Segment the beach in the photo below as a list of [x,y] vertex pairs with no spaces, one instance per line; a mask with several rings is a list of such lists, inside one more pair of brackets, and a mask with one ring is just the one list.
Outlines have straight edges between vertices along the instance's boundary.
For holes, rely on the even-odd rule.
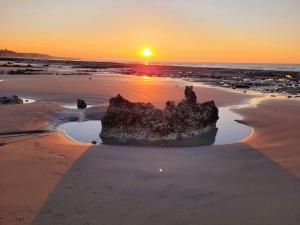
[[116,1],[106,0],[84,1],[1,1],[0,17],[0,225],[300,225],[300,29],[300,0],[273,1],[269,0],[251,1],[230,0],[226,1],[136,1],[128,0]]
[[[70,140],[62,133],[55,130],[45,134],[2,136],[0,142],[6,144],[0,148],[0,224],[6,225],[21,224],[73,224],[150,224],[238,224],[282,224],[297,225],[300,219],[300,180],[300,155],[298,138],[300,105],[298,100],[286,99],[282,100],[276,99],[262,101],[255,107],[251,106],[234,110],[244,117],[243,121],[254,129],[252,135],[239,142],[226,145],[182,148],[139,147],[83,144]],[[0,90],[1,95],[9,95],[16,94],[22,97],[36,99],[35,103],[20,105],[10,105],[0,106],[0,133],[43,129],[54,124],[60,116],[64,121],[66,112],[65,104],[75,103],[77,98],[83,98],[92,106],[87,115],[89,119],[100,118],[110,97],[120,93],[133,101],[151,102],[158,107],[163,107],[167,100],[179,101],[182,97],[182,90],[187,83],[169,78],[160,79],[153,77],[114,75],[107,74],[100,77],[77,76],[27,75],[1,75]],[[217,87],[210,87],[199,84],[195,89],[200,101],[214,100],[218,106],[228,106],[245,104],[255,97],[247,93],[231,91]]]

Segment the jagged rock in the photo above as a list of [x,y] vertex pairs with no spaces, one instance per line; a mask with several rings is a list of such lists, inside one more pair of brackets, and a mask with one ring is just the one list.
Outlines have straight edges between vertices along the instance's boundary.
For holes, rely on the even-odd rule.
[[186,102],[192,105],[195,105],[197,102],[197,97],[194,91],[193,90],[193,86],[186,86],[185,91],[185,96]]
[[84,100],[80,99],[78,99],[77,102],[77,108],[79,109],[83,109],[87,108],[87,105]]
[[218,109],[213,101],[202,103],[203,104],[197,103],[197,97],[192,87],[186,87],[185,92],[185,99],[180,102],[176,105],[174,101],[168,101],[164,110],[158,109],[149,103],[133,103],[124,98],[120,95],[110,99],[109,106],[102,120],[102,130],[100,136],[102,138],[114,138],[120,140],[147,140],[151,141],[168,140],[173,140],[185,138],[190,138],[208,131],[216,127],[216,123],[219,118],[218,115]]
[[23,100],[17,96],[15,95],[11,96],[13,97],[5,97],[7,96],[3,97],[0,97],[0,104],[23,104]]

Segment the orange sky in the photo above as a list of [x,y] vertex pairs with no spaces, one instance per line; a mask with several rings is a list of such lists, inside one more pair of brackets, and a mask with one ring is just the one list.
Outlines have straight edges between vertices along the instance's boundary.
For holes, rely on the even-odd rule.
[[250,1],[226,0],[184,0],[163,1],[155,0],[149,1],[127,0],[112,1],[106,0],[88,0],[84,1],[74,0],[54,0],[50,1],[30,0],[12,0],[8,1],[0,0],[0,33],[0,47],[21,52],[37,52],[60,56],[108,60],[142,60],[140,54],[141,49],[147,46],[152,48],[154,52],[153,61],[241,62],[274,63],[300,63],[300,15],[297,11],[300,7],[300,0],[254,0]]

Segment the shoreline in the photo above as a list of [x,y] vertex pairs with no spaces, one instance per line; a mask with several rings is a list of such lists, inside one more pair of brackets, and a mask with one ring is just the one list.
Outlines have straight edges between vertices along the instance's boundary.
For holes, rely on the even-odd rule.
[[[43,74],[46,75],[74,75],[91,76],[98,72],[105,72],[118,73],[126,75],[167,77],[187,79],[197,82],[212,84],[230,89],[237,89],[245,91],[254,90],[261,93],[268,93],[272,95],[283,94],[290,98],[300,98],[300,71],[271,70],[249,69],[228,68],[200,67],[157,65],[129,64],[124,63],[104,62],[76,61],[68,61],[25,59],[15,59],[11,58],[6,60],[14,61],[7,67],[0,67],[5,70],[0,71],[0,74],[22,75],[20,74],[31,75]],[[63,67],[68,69],[60,71],[59,69]],[[22,65],[18,64],[19,62],[23,63]],[[29,64],[24,65],[25,62]]]
[[[250,68],[252,67],[244,68],[235,68],[231,66],[236,65],[236,66],[241,65],[266,65],[277,66],[275,65],[282,66],[300,66],[300,64],[291,63],[287,64],[275,63],[237,63],[223,62],[219,63],[213,62],[153,62],[147,65],[154,66],[159,66],[180,67],[184,68],[188,67],[195,68],[211,69],[226,69],[247,70],[251,70],[274,71],[298,72],[300,72],[300,68],[295,70],[286,68],[269,69],[257,68]],[[136,62],[112,60],[106,61],[108,60],[99,60],[81,59],[59,58],[47,59],[39,58],[17,57],[0,57],[0,61],[18,61],[22,62],[29,63],[33,61],[37,61],[41,63],[51,62],[62,63],[86,63],[102,65],[105,64],[118,66],[121,65],[144,65],[144,62]],[[217,66],[219,65],[226,65],[229,67]]]

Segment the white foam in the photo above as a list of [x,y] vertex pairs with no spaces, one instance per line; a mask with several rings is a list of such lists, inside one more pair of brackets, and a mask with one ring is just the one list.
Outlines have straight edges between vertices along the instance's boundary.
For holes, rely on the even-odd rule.
[[36,102],[36,100],[35,99],[27,98],[20,98],[22,99],[24,104],[30,104]]
[[[67,103],[69,104],[63,104],[62,106],[67,109],[78,109],[77,106],[77,104],[71,104]],[[87,105],[87,108],[95,107],[93,105]]]

